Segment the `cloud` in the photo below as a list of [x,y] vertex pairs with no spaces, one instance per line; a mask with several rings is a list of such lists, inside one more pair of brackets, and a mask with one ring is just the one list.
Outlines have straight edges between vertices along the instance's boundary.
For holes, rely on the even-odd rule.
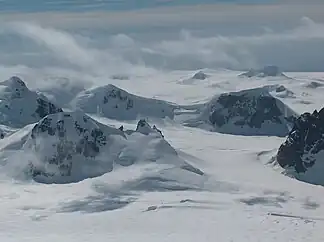
[[90,50],[86,50],[80,46],[74,38],[69,34],[65,32],[56,30],[52,28],[44,28],[38,25],[33,24],[21,23],[14,23],[10,25],[12,26],[11,30],[24,37],[26,37],[33,41],[41,47],[43,47],[49,50],[58,57],[80,67],[87,67],[91,66],[95,59],[95,54]]
[[[92,36],[87,36],[74,33],[51,27],[44,27],[38,24],[32,23],[13,22],[6,25],[0,32],[0,43],[1,37],[5,40],[9,38],[12,40],[2,47],[4,54],[0,59],[0,63],[7,69],[12,69],[13,63],[18,72],[22,72],[30,77],[30,71],[33,70],[43,74],[47,72],[52,74],[56,72],[56,75],[68,75],[81,80],[85,78],[104,77],[109,78],[109,76],[116,74],[129,74],[143,71],[145,72],[147,68],[140,62],[139,55],[136,54],[136,45],[132,38],[122,34],[111,36],[98,46],[93,43]],[[39,65],[34,65],[36,58]],[[6,54],[8,48],[12,50]],[[29,55],[25,55],[28,50]]]
[[324,71],[324,24],[315,21],[307,17],[302,17],[295,25],[281,29],[276,25],[259,25],[254,31],[236,28],[228,32],[226,28],[233,25],[224,24],[220,31],[208,27],[200,29],[194,28],[168,28],[158,29],[154,28],[126,31],[120,31],[116,34],[105,29],[88,28],[84,29],[66,29],[29,22],[12,22],[2,25],[0,32],[0,78],[5,79],[12,75],[19,75],[28,80],[31,85],[38,86],[40,80],[55,80],[55,77],[72,79],[78,82],[91,84],[100,81],[106,83],[112,75],[132,76],[153,74],[159,71],[168,70],[211,68],[226,68],[240,70],[272,64],[277,65],[287,71]]
[[184,66],[188,63],[190,68],[199,61],[201,67],[222,67],[241,70],[252,67],[260,67],[264,65],[271,64],[278,65],[287,70],[300,71],[324,71],[324,66],[321,64],[324,63],[324,25],[317,23],[306,17],[302,18],[298,27],[281,32],[269,31],[261,34],[234,36],[215,36],[201,37],[191,35],[189,31],[183,31],[178,40],[164,40],[156,44],[150,48],[145,48],[144,51],[149,55],[158,56],[170,61],[171,65],[174,66],[176,62],[182,62]]

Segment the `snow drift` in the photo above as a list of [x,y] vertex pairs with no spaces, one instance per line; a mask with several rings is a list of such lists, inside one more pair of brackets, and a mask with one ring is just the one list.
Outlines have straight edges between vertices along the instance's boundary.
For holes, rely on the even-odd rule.
[[152,127],[144,120],[140,120],[136,130],[125,130],[119,129],[99,123],[82,112],[79,111],[75,112],[62,112],[49,115],[40,120],[36,125],[26,128],[28,132],[22,133],[18,130],[19,135],[15,138],[2,141],[7,144],[1,149],[3,153],[8,153],[6,160],[10,161],[16,158],[16,153],[23,152],[25,158],[26,166],[25,173],[37,182],[48,183],[66,183],[77,182],[89,178],[100,176],[120,167],[146,163],[151,163],[163,165],[167,165],[169,169],[180,169],[195,175],[202,175],[203,173],[180,158],[175,150],[164,138],[161,131],[154,126]]
[[210,101],[200,107],[198,113],[197,117],[185,121],[185,125],[193,127],[198,127],[222,133],[241,135],[258,135],[281,136],[286,136],[289,132],[296,114],[287,106],[282,102],[271,95],[268,87],[260,87],[262,88],[249,89],[236,92],[225,93],[215,97]]
[[296,178],[309,183],[324,185],[324,180],[323,176],[324,164],[323,160],[324,158],[324,108],[319,111],[316,110],[312,113],[304,113],[295,121],[294,126],[286,140],[279,148],[276,158],[278,164],[285,169],[285,173]]
[[165,118],[166,117],[173,118],[176,105],[160,100],[142,97],[131,94],[126,91],[111,84],[90,89],[80,93],[72,102],[72,107],[76,109],[80,109],[87,113],[96,113],[108,118],[120,120],[132,120],[143,117]]
[[49,114],[57,113],[63,111],[52,103],[44,96],[28,89],[26,85],[20,78],[14,76],[9,79],[0,83],[0,122],[5,125],[16,128],[20,128],[28,124],[37,122],[42,118]]

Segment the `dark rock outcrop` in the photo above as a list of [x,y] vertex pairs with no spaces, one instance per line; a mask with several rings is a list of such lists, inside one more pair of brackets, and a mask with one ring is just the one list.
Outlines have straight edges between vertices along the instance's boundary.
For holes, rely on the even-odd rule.
[[144,119],[140,119],[138,123],[136,128],[136,132],[139,132],[143,134],[147,135],[151,133],[158,133],[163,139],[164,137],[162,131],[157,128],[154,124],[152,128],[149,123]]
[[324,151],[324,108],[319,111],[319,113],[316,109],[313,113],[305,113],[300,116],[295,122],[293,128],[289,134],[287,139],[280,147],[277,154],[277,161],[280,166],[284,168],[288,168],[292,169],[297,173],[305,173],[311,168],[318,162],[323,162],[323,159],[319,156],[322,151]]
[[295,114],[292,110],[279,100],[272,96],[266,88],[256,88],[242,91],[222,94],[214,98],[208,103],[206,104],[202,114],[198,117],[198,121],[206,120],[206,122],[212,125],[217,132],[244,135],[266,135],[285,136],[289,133]]
[[124,130],[101,124],[80,111],[75,112],[64,112],[46,116],[30,129],[30,133],[23,135],[27,138],[20,147],[26,155],[26,160],[28,164],[26,173],[32,177],[35,181],[43,183],[59,183],[57,184],[76,182],[89,178],[97,177],[112,171],[116,165],[125,167],[136,163],[149,162],[153,162],[156,164],[167,164],[179,169],[186,170],[194,173],[198,175],[203,175],[203,172],[187,163],[186,161],[179,157],[176,151],[163,137],[162,132],[153,125],[153,129],[144,119],[138,122],[136,130]]
[[204,71],[200,71],[196,73],[195,73],[192,78],[193,79],[200,80],[204,80],[209,77],[208,76],[208,75],[203,72]]
[[313,81],[309,83],[304,86],[308,88],[315,89],[321,87],[323,87],[324,85],[324,83],[323,82],[319,82]]
[[[76,160],[82,161],[82,160],[90,162],[99,155],[102,150],[105,149],[109,142],[108,136],[114,134],[124,136],[121,130],[102,125],[81,112],[65,113],[63,113],[48,115],[37,123],[32,129],[30,137],[25,146],[35,152],[38,159],[44,163],[44,166],[35,166],[31,162],[31,171],[34,176],[40,175],[49,176],[59,175],[60,176],[71,176],[72,167]],[[50,166],[54,167],[52,172],[47,168]]]
[[256,77],[288,77],[282,73],[279,68],[280,67],[274,66],[266,66],[263,68],[258,70],[252,69],[251,69],[248,71],[239,75],[239,77],[249,77],[247,78]]

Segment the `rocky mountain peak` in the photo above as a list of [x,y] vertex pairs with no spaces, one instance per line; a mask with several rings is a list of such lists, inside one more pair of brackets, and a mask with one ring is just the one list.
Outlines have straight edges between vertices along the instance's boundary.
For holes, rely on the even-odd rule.
[[[207,113],[209,121],[211,124],[219,129],[225,128],[229,132],[247,134],[250,132],[251,135],[258,134],[270,135],[273,134],[281,136],[287,135],[289,131],[288,125],[293,117],[294,113],[280,101],[271,95],[269,93],[265,88],[257,88],[241,91],[222,94],[214,99],[208,104]],[[245,131],[245,129],[249,129],[249,131]]]
[[270,66],[266,66],[261,69],[250,69],[250,70],[239,75],[241,77],[250,77],[248,78],[255,77],[277,77],[279,76],[286,77],[277,66],[271,65]]
[[14,76],[9,79],[0,83],[0,97],[1,101],[0,106],[0,123],[13,127],[21,127],[31,123],[37,122],[42,118],[49,114],[57,113],[63,110],[52,103],[43,95],[34,91],[29,90],[25,83],[18,77]]
[[300,116],[295,122],[293,127],[286,140],[280,147],[277,154],[277,160],[278,164],[284,168],[292,168],[297,173],[305,173],[318,162],[322,162],[322,158],[320,158],[320,154],[324,149],[324,107],[319,112],[316,110],[312,113],[305,113]]

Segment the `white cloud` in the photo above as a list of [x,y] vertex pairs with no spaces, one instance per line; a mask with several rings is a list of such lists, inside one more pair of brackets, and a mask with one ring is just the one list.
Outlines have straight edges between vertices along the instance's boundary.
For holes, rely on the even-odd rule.
[[268,64],[276,64],[290,70],[323,70],[324,56],[324,25],[316,23],[307,17],[301,18],[301,23],[298,27],[282,32],[267,31],[266,33],[255,35],[229,36],[212,36],[206,37],[192,36],[187,31],[184,38],[182,33],[178,40],[168,40],[162,41],[156,44],[149,50],[145,49],[147,53],[162,57],[170,60],[186,62],[193,60],[196,64],[199,60],[202,66],[215,67],[224,67],[228,68],[241,69],[253,67],[259,67]]
[[[0,58],[0,78],[4,79],[13,74],[20,74],[30,79],[38,80],[51,75],[72,78],[79,81],[107,78],[112,75],[140,75],[164,68],[175,69],[195,69],[207,67],[212,68],[222,67],[237,69],[243,69],[271,64],[278,65],[286,70],[313,71],[324,71],[324,24],[324,16],[316,4],[310,6],[300,3],[295,6],[291,4],[285,4],[279,9],[279,5],[255,6],[218,5],[217,11],[215,6],[183,7],[168,9],[134,11],[128,13],[124,12],[119,14],[89,13],[76,13],[72,14],[54,13],[48,13],[46,19],[44,14],[22,14],[6,16],[1,14],[0,19],[6,19],[6,24],[0,24],[0,50],[2,54]],[[278,24],[285,22],[284,27]]]

